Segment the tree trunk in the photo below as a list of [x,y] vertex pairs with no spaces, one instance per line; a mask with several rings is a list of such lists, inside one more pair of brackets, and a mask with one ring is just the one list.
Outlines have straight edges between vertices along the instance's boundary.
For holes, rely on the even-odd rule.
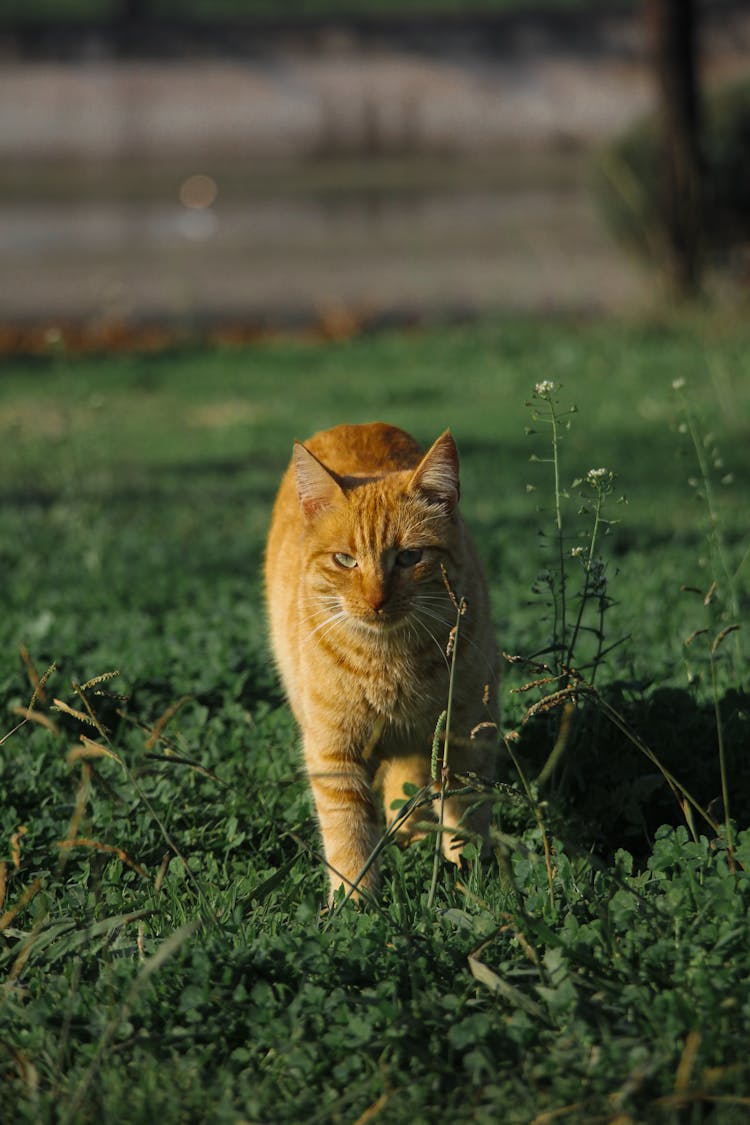
[[660,210],[662,226],[666,241],[666,271],[673,291],[680,297],[694,296],[700,291],[702,267],[702,208],[696,10],[695,0],[644,0],[650,44],[659,98],[662,145],[660,177]]
[[149,4],[149,0],[120,0],[117,8],[119,17],[122,22],[127,25],[141,22],[148,14]]

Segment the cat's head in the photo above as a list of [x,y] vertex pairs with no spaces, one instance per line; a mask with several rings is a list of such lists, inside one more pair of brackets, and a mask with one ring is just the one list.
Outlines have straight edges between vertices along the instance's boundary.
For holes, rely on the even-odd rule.
[[340,476],[326,467],[302,444],[295,445],[294,460],[297,491],[305,528],[303,553],[309,618],[322,632],[328,622],[345,623],[383,635],[398,627],[436,622],[450,624],[449,600],[443,571],[452,576],[460,569],[461,531],[456,512],[459,496],[458,453],[448,430],[440,436],[416,467],[371,478]]

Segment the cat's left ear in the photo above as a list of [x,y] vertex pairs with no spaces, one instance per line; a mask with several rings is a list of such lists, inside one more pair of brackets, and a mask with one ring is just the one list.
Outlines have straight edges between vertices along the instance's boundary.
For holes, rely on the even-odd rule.
[[450,431],[446,430],[435,442],[421,460],[409,483],[409,491],[418,491],[452,511],[456,508],[460,496],[458,451]]
[[343,497],[342,489],[332,473],[300,442],[295,442],[293,456],[298,497],[305,516],[309,519],[314,518],[319,512],[336,504]]

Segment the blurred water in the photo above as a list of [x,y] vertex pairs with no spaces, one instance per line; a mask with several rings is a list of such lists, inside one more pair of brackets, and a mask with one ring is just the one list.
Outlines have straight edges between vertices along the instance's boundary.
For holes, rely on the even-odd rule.
[[[592,311],[618,309],[643,301],[647,282],[609,237],[591,195],[589,159],[579,153],[562,151],[544,156],[516,152],[506,159],[452,167],[452,161],[414,159],[325,162],[245,168],[240,164],[214,168],[160,165],[127,169],[27,169],[22,180],[0,190],[0,315],[5,323],[60,319],[266,322],[313,318],[340,307],[368,317],[504,310]],[[204,198],[190,199],[189,173],[201,173],[215,189]]]
[[[597,210],[590,186],[590,154],[653,106],[654,85],[638,9],[606,5],[553,18],[535,6],[483,21],[425,19],[409,24],[299,24],[175,27],[160,46],[145,35],[141,55],[122,54],[114,30],[72,31],[64,45],[51,39],[35,53],[5,38],[0,80],[0,325],[68,318],[80,321],[262,322],[319,317],[335,309],[370,317],[502,310],[617,311],[651,302],[654,284],[613,242]],[[707,5],[701,24],[701,79],[716,84],[747,73],[750,39],[748,4]]]

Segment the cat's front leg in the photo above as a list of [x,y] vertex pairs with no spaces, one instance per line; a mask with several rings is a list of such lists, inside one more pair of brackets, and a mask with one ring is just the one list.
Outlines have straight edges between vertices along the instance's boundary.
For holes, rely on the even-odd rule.
[[429,822],[434,819],[431,805],[420,804],[405,818],[402,809],[414,790],[428,792],[430,777],[430,762],[425,752],[411,752],[400,748],[383,760],[376,778],[376,786],[382,788],[383,802],[387,821],[392,826],[397,821],[395,836],[400,845],[405,846],[424,837],[429,827]]
[[[468,792],[454,794],[445,798],[443,805],[441,846],[445,858],[461,867],[464,840],[468,838],[480,845],[483,855],[488,853],[492,800],[492,792],[485,789],[485,784],[495,778],[497,751],[493,725],[478,723],[476,714],[468,718],[457,717],[456,730],[449,747],[449,790],[468,788]],[[475,775],[479,778],[476,790],[472,791],[471,783],[465,784],[467,776]]]
[[372,791],[369,771],[357,755],[346,746],[336,748],[333,741],[305,738],[305,758],[323,843],[329,878],[330,898],[341,885],[355,898],[360,897],[360,892],[376,889],[378,882],[378,863],[367,864],[379,838],[379,823]]

